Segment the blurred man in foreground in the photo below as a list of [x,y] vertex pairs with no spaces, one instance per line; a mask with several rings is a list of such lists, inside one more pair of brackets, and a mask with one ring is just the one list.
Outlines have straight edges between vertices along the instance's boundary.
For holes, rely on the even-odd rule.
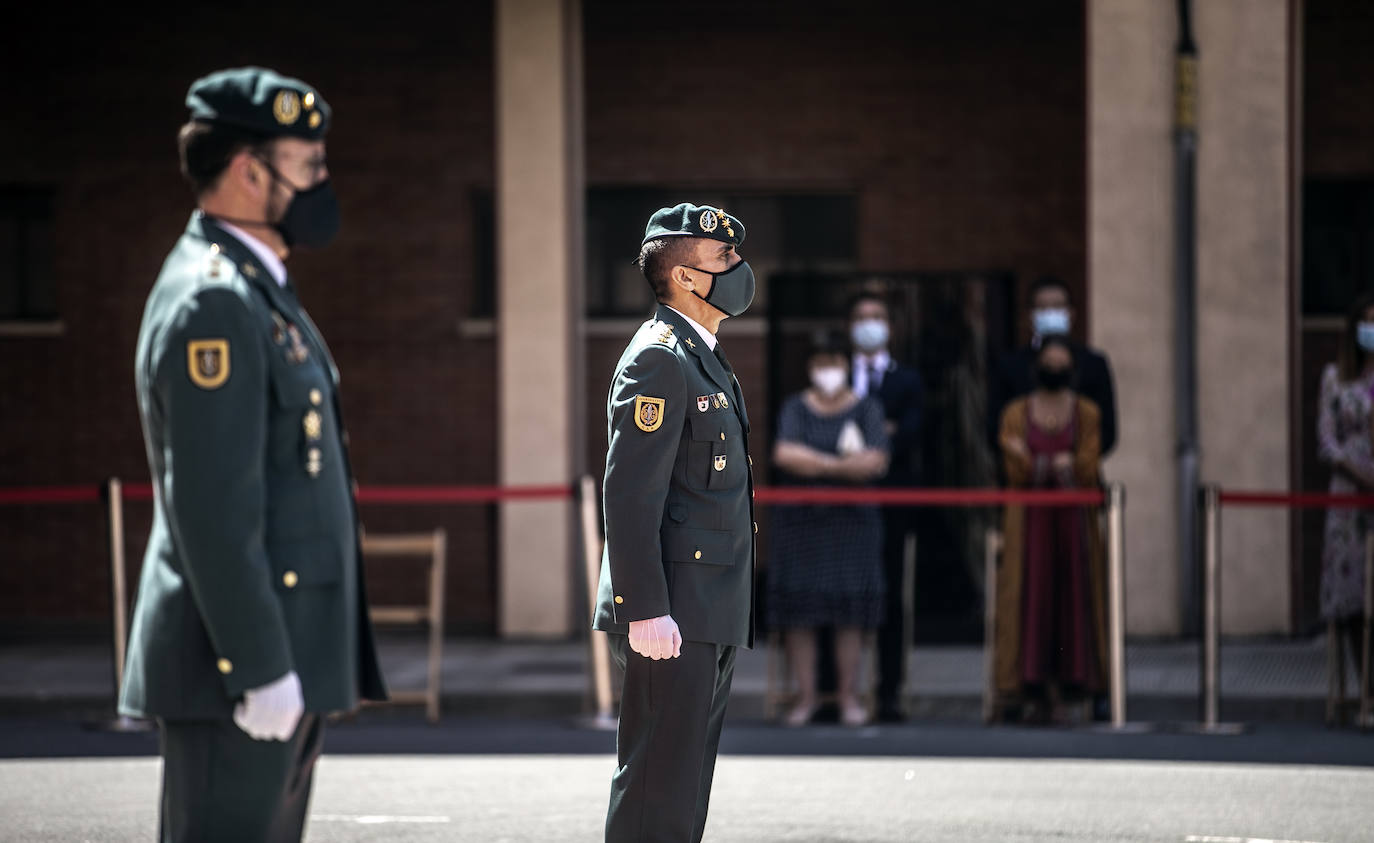
[[163,764],[160,838],[164,841],[298,841],[302,837],[315,762],[322,748],[324,713],[354,709],[362,698],[385,699],[367,608],[350,469],[337,389],[338,375],[323,339],[295,296],[283,262],[294,246],[325,246],[338,230],[338,211],[326,169],[324,141],[331,109],[313,87],[262,68],[242,68],[215,73],[193,83],[186,99],[192,116],[178,136],[183,169],[199,204],[149,295],[137,346],[136,385],[156,504],[134,615],[119,710],[126,715],[159,718]]

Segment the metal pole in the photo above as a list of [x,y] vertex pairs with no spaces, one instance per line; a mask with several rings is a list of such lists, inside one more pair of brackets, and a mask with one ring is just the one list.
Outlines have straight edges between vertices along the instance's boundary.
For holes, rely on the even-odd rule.
[[[1371,674],[1371,622],[1374,622],[1374,532],[1368,532],[1366,536],[1364,613],[1362,638],[1358,727],[1368,728],[1374,725],[1370,718],[1371,710],[1370,688]],[[1344,659],[1340,660],[1339,670],[1343,673],[1345,669]]]
[[1197,615],[1197,572],[1195,567],[1197,531],[1195,498],[1199,475],[1196,350],[1196,178],[1198,59],[1191,29],[1190,0],[1178,0],[1179,39],[1176,50],[1175,79],[1175,338],[1175,384],[1178,538],[1182,616],[1187,627]]
[[984,619],[984,673],[983,718],[985,723],[991,723],[995,718],[996,685],[995,662],[996,604],[998,568],[998,557],[1002,548],[1002,534],[998,529],[990,527],[985,530],[985,596]]
[[[596,607],[601,560],[600,529],[597,522],[596,487],[592,476],[584,475],[580,482],[581,523],[589,606]],[[599,728],[614,728],[610,656],[603,632],[592,631],[589,638],[595,711],[593,725]]]
[[1201,678],[1202,700],[1202,721],[1204,729],[1215,729],[1219,719],[1219,635],[1220,585],[1219,569],[1221,549],[1219,488],[1214,485],[1207,485],[1201,491],[1202,519],[1204,534],[1203,563],[1202,673]]
[[1125,609],[1124,587],[1125,523],[1125,490],[1121,484],[1112,484],[1107,488],[1108,570],[1110,686],[1112,728],[1121,729],[1126,721],[1126,677],[1124,643]]
[[122,676],[125,664],[127,641],[127,593],[124,525],[122,501],[122,482],[117,478],[110,478],[107,482],[108,534],[111,565],[115,694],[117,700],[122,688]]

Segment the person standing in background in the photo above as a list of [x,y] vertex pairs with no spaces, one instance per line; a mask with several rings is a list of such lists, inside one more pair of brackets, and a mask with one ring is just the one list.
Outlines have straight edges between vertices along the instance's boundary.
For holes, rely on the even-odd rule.
[[[1005,509],[1003,558],[997,579],[994,660],[999,709],[1009,704],[1025,704],[1031,718],[1045,722],[1064,719],[1063,703],[1101,694],[1105,674],[1105,611],[1101,541],[1093,511],[1081,506],[1010,506]],[[1009,487],[1019,489],[1068,490],[1094,487],[1098,485],[1100,426],[1097,406],[1074,390],[1071,345],[1063,335],[1049,335],[1042,342],[1032,373],[1038,385],[1030,394],[1009,404],[1003,415],[999,435]]]
[[[1035,280],[1030,292],[1032,338],[1030,343],[1003,356],[989,378],[988,419],[988,438],[995,451],[998,447],[999,427],[1003,411],[1010,402],[1026,395],[1034,389],[1035,359],[1043,339],[1049,336],[1069,336],[1077,315],[1066,283],[1059,278],[1048,276]],[[1073,359],[1073,377],[1080,394],[1098,406],[1101,414],[1101,453],[1104,458],[1114,449],[1117,439],[1116,405],[1114,383],[1109,361],[1105,353],[1070,339],[1069,344]]]
[[[1328,490],[1334,494],[1368,493],[1374,490],[1374,303],[1374,294],[1367,293],[1357,298],[1347,313],[1338,361],[1325,367],[1321,377],[1317,430],[1318,457],[1333,469]],[[1330,643],[1359,657],[1365,586],[1365,540],[1372,523],[1367,509],[1333,508],[1326,510],[1320,586],[1320,615],[1331,627],[1336,639]]]
[[[890,353],[891,317],[887,299],[879,292],[863,291],[850,300],[850,337],[852,344],[851,381],[855,396],[875,399],[882,408],[890,455],[887,473],[878,482],[886,487],[913,487],[920,482],[919,454],[922,430],[923,384],[918,371],[898,362]],[[904,557],[908,534],[914,530],[914,510],[907,507],[883,507],[883,568],[886,585],[884,617],[877,636],[878,659],[875,719],[881,722],[899,722],[905,719],[900,696],[904,679],[907,651],[913,642],[907,639],[903,600],[914,584],[906,581]]]
[[[809,723],[817,708],[817,629],[833,629],[839,720],[848,727],[867,724],[870,715],[860,702],[858,679],[865,631],[879,627],[885,612],[882,553],[883,523],[878,507],[870,505],[785,505],[775,509],[767,582],[769,628],[783,631],[788,662],[799,689],[796,703],[784,718],[784,725],[795,727]],[[870,484],[887,471],[887,436],[882,408],[875,399],[858,397],[847,385],[847,349],[839,336],[815,344],[807,360],[811,387],[786,399],[780,412],[773,459],[784,484],[836,483],[846,487]]]

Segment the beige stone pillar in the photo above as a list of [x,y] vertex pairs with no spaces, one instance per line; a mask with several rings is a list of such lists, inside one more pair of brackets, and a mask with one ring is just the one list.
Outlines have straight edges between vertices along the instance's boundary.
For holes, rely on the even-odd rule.
[[[1089,296],[1092,342],[1109,353],[1117,376],[1120,445],[1106,466],[1107,479],[1127,484],[1127,631],[1139,635],[1176,634],[1180,629],[1174,446],[1173,99],[1176,4],[1145,0],[1089,0]],[[1289,485],[1289,191],[1288,0],[1196,0],[1193,21],[1199,56],[1197,236],[1199,418],[1202,480],[1237,489],[1286,489]],[[1289,518],[1282,511],[1227,509],[1223,521],[1223,631],[1228,634],[1283,632],[1289,627]]]
[[1174,635],[1179,629],[1174,399],[1173,188],[1173,55],[1176,36],[1175,4],[1148,0],[1091,0],[1088,4],[1089,311],[1091,343],[1107,352],[1113,365],[1117,388],[1119,445],[1103,467],[1108,480],[1126,485],[1126,581],[1128,633],[1138,635]]
[[[575,459],[580,362],[582,216],[580,10],[575,0],[495,0],[497,294],[499,480],[503,485],[572,484]],[[562,637],[573,631],[574,542],[572,508],[567,502],[503,503],[499,520],[499,627],[502,637]]]
[[[1290,485],[1290,298],[1289,293],[1290,205],[1289,0],[1203,0],[1194,4],[1199,56],[1198,238],[1199,408],[1203,479],[1231,489],[1287,489]],[[1223,519],[1222,629],[1229,634],[1281,633],[1289,631],[1290,552],[1288,510],[1227,509]]]

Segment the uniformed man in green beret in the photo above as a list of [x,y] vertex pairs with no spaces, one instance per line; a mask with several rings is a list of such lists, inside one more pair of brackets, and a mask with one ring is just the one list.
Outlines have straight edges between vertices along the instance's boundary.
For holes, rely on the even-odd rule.
[[627,843],[700,841],[704,831],[714,766],[738,648],[754,644],[754,557],[753,482],[748,447],[749,423],[742,390],[715,334],[724,319],[744,313],[754,297],[754,273],[736,251],[746,237],[743,222],[722,209],[683,203],[651,215],[637,261],[658,300],[655,316],[640,327],[618,361],[608,397],[608,450],[604,483],[605,548],[594,627],[605,632],[624,679],[617,745],[618,765],[612,781],[605,840]]
[[351,476],[334,363],[319,332],[300,303],[283,262],[294,248],[328,245],[339,227],[339,215],[324,156],[331,109],[319,92],[304,82],[252,67],[220,71],[193,82],[186,97],[191,117],[178,134],[181,164],[199,206],[169,255],[147,300],[136,351],[136,386],[156,503],[131,631],[119,711],[159,720],[164,765],[160,816],[162,841],[299,841],[303,832],[314,764],[321,750],[325,713],[355,709],[361,699],[385,698],[368,613]]

